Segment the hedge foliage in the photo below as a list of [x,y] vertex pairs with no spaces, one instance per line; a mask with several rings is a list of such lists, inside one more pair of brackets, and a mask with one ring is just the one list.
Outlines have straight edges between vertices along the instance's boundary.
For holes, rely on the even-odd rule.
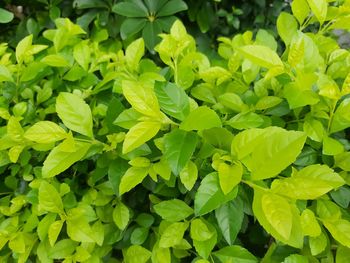
[[123,262],[130,263],[205,262],[286,263],[326,262],[347,263],[350,256],[350,176],[350,144],[349,140],[350,116],[350,52],[339,46],[333,34],[334,29],[350,30],[350,1],[294,0],[291,4],[291,13],[281,11],[276,22],[278,39],[269,30],[247,31],[232,37],[220,37],[216,56],[210,57],[199,51],[195,38],[190,35],[180,20],[174,21],[168,33],[161,33],[159,43],[154,46],[155,55],[146,52],[145,40],[141,37],[133,41],[123,51],[118,43],[109,40],[106,28],[87,33],[84,29],[67,18],[55,18],[55,27],[44,31],[35,37],[31,34],[22,39],[13,50],[5,43],[0,45],[0,174],[0,262],[86,262]]

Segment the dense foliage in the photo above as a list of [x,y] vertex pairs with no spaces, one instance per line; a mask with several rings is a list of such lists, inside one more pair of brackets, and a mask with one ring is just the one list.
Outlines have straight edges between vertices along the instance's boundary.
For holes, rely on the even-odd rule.
[[[98,27],[83,27],[66,18],[54,18],[54,25],[25,37],[13,48],[0,44],[0,203],[0,262],[124,262],[128,263],[207,262],[283,263],[325,262],[347,263],[350,256],[350,179],[348,173],[350,169],[350,52],[340,47],[333,35],[333,29],[350,30],[350,1],[294,0],[290,5],[291,13],[280,12],[276,21],[277,37],[269,30],[246,31],[233,37],[220,37],[216,56],[210,57],[199,51],[195,40],[180,20],[174,22],[168,32],[159,33],[160,43],[147,47],[156,54],[146,53],[147,39],[135,39],[123,50],[120,43],[109,39],[109,29]],[[123,1],[111,8],[121,15]],[[170,17],[182,8],[165,13]],[[125,14],[125,22],[134,18]]]

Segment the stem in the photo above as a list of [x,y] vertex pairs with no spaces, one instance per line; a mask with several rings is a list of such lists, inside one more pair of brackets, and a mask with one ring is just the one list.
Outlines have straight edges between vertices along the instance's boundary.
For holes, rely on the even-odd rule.
[[300,27],[300,31],[302,31],[308,26],[310,21],[312,17],[311,14],[304,22]]
[[267,192],[270,190],[268,189],[255,184],[250,181],[242,180],[242,182],[253,188],[254,188]]
[[334,100],[332,104],[331,110],[329,116],[330,116],[329,121],[327,127],[327,132],[329,135],[331,125],[333,121],[333,118],[335,109],[337,102],[337,100]]
[[178,71],[177,62],[177,58],[175,58],[174,61],[174,80],[177,85],[178,83],[178,76],[177,69]]

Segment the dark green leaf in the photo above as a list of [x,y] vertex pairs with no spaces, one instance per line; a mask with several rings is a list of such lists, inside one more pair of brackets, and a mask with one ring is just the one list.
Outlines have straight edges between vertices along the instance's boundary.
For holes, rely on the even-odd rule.
[[196,133],[192,132],[188,132],[178,129],[176,129],[164,136],[164,155],[171,168],[172,172],[176,175],[178,175],[188,162],[193,154],[196,148],[198,137]]

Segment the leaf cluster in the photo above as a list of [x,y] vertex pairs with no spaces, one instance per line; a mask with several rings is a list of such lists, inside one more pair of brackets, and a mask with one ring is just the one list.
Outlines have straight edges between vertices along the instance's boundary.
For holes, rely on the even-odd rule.
[[[136,39],[125,49],[105,42],[105,35],[96,33],[88,38],[85,30],[67,18],[56,18],[55,27],[44,31],[36,41],[32,35],[25,36],[13,50],[4,43],[0,45],[0,175],[0,262],[155,262],[269,262],[273,263],[308,262],[347,262],[350,254],[350,177],[349,129],[350,125],[350,55],[348,50],[341,48],[332,36],[332,29],[349,29],[350,3],[307,0],[293,0],[291,4],[292,13],[280,12],[276,24],[278,40],[268,30],[247,31],[232,38],[220,37],[217,53],[220,59],[210,59],[198,50],[196,42],[179,19],[174,22],[168,33],[159,34],[161,41],[154,48],[161,64],[145,57],[146,44],[142,38]],[[277,41],[283,41],[284,48],[278,48]]]

